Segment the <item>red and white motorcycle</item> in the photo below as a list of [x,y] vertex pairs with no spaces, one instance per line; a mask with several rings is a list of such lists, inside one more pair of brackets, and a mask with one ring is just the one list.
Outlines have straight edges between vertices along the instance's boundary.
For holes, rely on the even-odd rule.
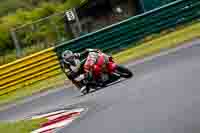
[[[107,85],[116,81],[120,79],[121,78],[131,78],[133,75],[133,73],[127,68],[114,62],[113,58],[112,57],[105,54],[106,53],[99,52],[97,56],[99,56],[98,57],[95,64],[90,66],[92,70],[92,79],[90,80],[82,78],[78,79],[77,78],[73,71],[68,71],[67,74],[68,77],[76,87],[82,90],[82,89],[85,91],[80,91],[84,94],[86,94],[90,92],[90,89],[94,89],[96,90],[103,87],[107,86]],[[81,64],[79,72],[80,75],[84,74],[86,72],[84,68],[88,59],[90,59],[91,58],[87,57],[88,58],[81,61]],[[83,87],[86,87],[86,89],[83,89]]]
[[[114,62],[113,58],[112,57],[107,55],[103,53],[98,53],[98,58],[97,62],[93,66],[93,80],[88,82],[83,82],[87,87],[84,92],[81,92],[85,94],[86,94],[90,92],[90,89],[97,89],[103,87],[120,79],[121,78],[131,78],[133,75],[133,73],[127,68]],[[84,61],[82,62],[83,66],[84,66]]]

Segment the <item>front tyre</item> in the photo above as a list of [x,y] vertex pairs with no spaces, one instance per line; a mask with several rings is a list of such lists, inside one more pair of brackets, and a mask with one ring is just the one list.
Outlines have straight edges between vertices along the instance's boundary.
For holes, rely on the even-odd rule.
[[129,69],[119,65],[117,65],[116,69],[116,73],[120,75],[120,77],[126,78],[130,78],[134,75],[133,74]]

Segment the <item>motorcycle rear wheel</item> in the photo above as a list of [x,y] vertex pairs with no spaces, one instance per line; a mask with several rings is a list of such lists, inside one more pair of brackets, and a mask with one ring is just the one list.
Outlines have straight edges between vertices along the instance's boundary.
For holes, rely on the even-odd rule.
[[127,68],[123,67],[125,66],[117,65],[116,69],[116,73],[120,75],[120,77],[126,78],[130,78],[133,77],[133,73]]

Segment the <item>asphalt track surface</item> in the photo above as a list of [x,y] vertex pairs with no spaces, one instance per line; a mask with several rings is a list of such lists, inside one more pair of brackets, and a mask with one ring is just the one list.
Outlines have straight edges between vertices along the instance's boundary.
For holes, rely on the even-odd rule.
[[195,40],[186,44],[183,47],[187,46],[187,48],[178,48],[178,50],[172,50],[167,54],[162,54],[151,59],[143,60],[138,63],[132,63],[128,64],[129,68],[135,72],[135,77],[118,83],[85,96],[80,96],[80,93],[76,91],[71,87],[57,91],[39,95],[26,99],[20,104],[14,104],[0,109],[0,121],[22,119],[38,113],[64,108],[75,107],[84,107],[89,110],[79,119],[73,122],[71,125],[60,130],[59,133],[140,133],[200,133],[200,40]]

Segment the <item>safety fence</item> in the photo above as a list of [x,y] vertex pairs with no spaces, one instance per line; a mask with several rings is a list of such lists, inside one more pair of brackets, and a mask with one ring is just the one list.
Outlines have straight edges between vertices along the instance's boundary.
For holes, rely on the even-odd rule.
[[44,80],[53,76],[55,76],[61,73],[62,72],[60,69],[59,62],[55,52],[54,53],[54,48],[50,48],[46,50],[24,58],[17,61],[4,66],[0,67],[0,95],[2,95],[10,92],[19,88],[23,88],[26,84],[27,85],[43,80]]
[[175,27],[179,24],[185,23],[194,19],[200,17],[200,1],[198,0],[179,0],[163,7],[156,9],[141,15],[136,16],[122,22],[103,29],[91,34],[86,35],[82,37],[68,42],[64,42],[64,43],[56,47],[56,53],[57,51],[59,58],[64,49],[70,49],[76,52],[82,51],[86,48],[97,48],[101,49],[105,52],[116,52],[122,49],[129,47],[131,45],[132,47],[134,43],[148,35],[159,32],[162,30],[169,28]]
[[101,49],[105,52],[110,53],[115,53],[122,50],[127,48],[136,46],[136,42],[148,35],[159,32],[166,29],[176,27],[177,25],[186,23],[196,19],[200,18],[200,0],[179,0],[174,2],[141,15],[133,17],[129,19],[113,25],[93,33],[88,34],[76,39],[63,43],[56,47],[51,48],[30,56],[24,58],[9,64],[0,67],[0,96],[10,92],[22,87],[54,76],[62,73],[59,63],[60,55],[64,50],[69,49],[75,52],[79,52],[87,48],[97,48]]

